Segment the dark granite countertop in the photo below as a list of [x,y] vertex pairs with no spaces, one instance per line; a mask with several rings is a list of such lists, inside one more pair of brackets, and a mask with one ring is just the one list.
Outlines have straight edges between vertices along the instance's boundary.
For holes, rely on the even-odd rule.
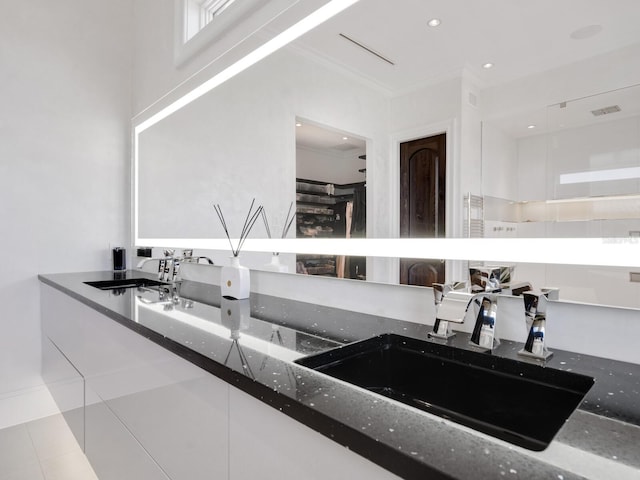
[[[383,333],[395,333],[424,340],[430,327],[423,325],[253,293],[249,300],[231,301],[221,298],[219,287],[184,280],[171,292],[133,288],[116,291],[104,291],[85,284],[89,281],[108,280],[118,276],[153,278],[143,272],[130,271],[125,273],[98,272],[40,275],[40,280],[197,365],[242,390],[403,478],[547,478],[565,480],[577,478],[640,478],[640,366],[632,364],[556,350],[544,367],[583,373],[596,378],[596,383],[547,449],[542,452],[533,452],[345,383],[293,363],[296,358]],[[521,344],[503,342],[492,354],[515,359]],[[462,346],[467,343],[461,334],[456,341]]]

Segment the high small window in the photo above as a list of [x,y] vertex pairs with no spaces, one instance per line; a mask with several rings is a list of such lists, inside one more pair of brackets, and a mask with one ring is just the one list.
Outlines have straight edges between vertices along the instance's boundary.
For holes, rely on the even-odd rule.
[[185,16],[184,41],[185,43],[220,15],[232,4],[237,0],[185,0]]
[[231,49],[248,37],[261,30],[282,13],[297,4],[297,0],[175,0],[175,64],[179,66],[199,52],[206,48],[214,48],[215,54],[219,55]]

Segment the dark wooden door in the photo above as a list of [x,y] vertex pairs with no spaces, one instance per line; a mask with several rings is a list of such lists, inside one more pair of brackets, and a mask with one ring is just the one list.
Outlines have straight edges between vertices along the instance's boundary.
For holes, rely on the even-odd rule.
[[[433,136],[400,144],[400,236],[406,238],[436,238],[445,236],[446,164],[446,134]],[[431,286],[434,282],[443,283],[445,277],[444,262],[439,260],[410,259],[400,258],[400,284]]]

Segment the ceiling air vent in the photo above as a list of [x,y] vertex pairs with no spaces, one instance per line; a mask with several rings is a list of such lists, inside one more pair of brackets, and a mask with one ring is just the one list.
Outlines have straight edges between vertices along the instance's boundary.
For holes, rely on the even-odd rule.
[[610,106],[603,108],[591,111],[591,113],[595,116],[600,116],[618,112],[622,111],[621,110],[621,108],[617,105],[612,105],[614,106]]
[[369,53],[375,56],[391,65],[395,65],[395,63],[388,58],[363,43],[356,40],[342,33],[339,33],[339,36],[345,39],[368,52]]

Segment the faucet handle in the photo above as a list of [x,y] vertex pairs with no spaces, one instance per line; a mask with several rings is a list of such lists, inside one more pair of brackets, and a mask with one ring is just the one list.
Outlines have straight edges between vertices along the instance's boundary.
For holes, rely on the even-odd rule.
[[440,304],[444,296],[453,291],[463,291],[467,290],[467,282],[454,282],[445,284],[439,283],[433,283],[432,286],[434,294],[434,300],[436,306]]
[[459,291],[451,291],[444,296],[438,306],[436,314],[436,319],[438,320],[457,323],[463,323],[467,311],[470,304],[475,296],[475,294]]
[[441,328],[443,323],[447,326],[450,322],[457,323],[463,323],[471,306],[475,317],[475,324],[470,340],[470,345],[490,350],[500,343],[495,333],[497,310],[497,294],[491,293],[473,293],[457,291],[451,291],[443,297],[441,303],[437,306],[436,319],[436,324],[430,336],[443,338]]
[[[440,312],[442,302],[448,296],[453,293],[462,291],[467,289],[467,282],[454,282],[445,284],[437,283],[432,284],[436,309],[436,317],[433,330],[427,334],[431,338],[435,338],[448,339],[456,335],[451,329],[449,322],[447,319],[441,317]],[[444,310],[442,314],[446,314]]]

